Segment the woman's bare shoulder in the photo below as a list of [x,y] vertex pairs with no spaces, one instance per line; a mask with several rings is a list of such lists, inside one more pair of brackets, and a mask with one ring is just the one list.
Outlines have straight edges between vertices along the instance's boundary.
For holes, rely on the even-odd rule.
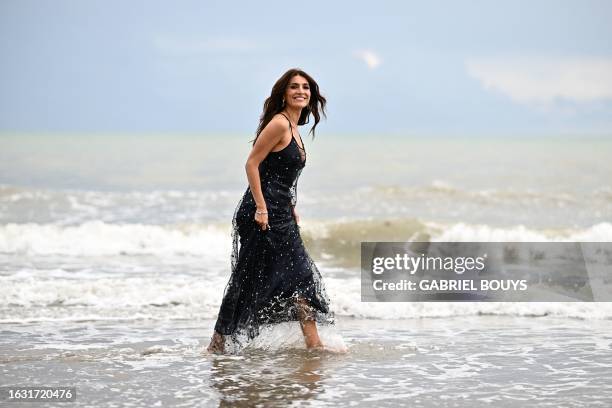
[[284,118],[282,114],[275,114],[267,125],[262,129],[268,132],[273,131],[271,132],[278,133],[284,131],[286,127],[285,124],[287,122],[285,118]]
[[280,119],[283,116],[277,113],[264,128],[257,140],[261,139],[261,143],[265,144],[269,144],[271,148],[280,141],[283,137],[286,131],[286,127]]
[[284,126],[286,123],[288,126],[288,121],[286,117],[282,114],[280,113],[278,113],[274,115],[271,120],[270,123],[275,122],[280,124]]

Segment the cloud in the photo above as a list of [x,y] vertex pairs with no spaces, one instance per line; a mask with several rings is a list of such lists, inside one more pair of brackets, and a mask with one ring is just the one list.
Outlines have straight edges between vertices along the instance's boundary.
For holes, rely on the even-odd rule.
[[153,44],[155,48],[166,54],[177,55],[193,55],[205,53],[211,51],[249,51],[258,47],[253,41],[247,39],[227,37],[218,37],[206,38],[170,36],[166,35],[154,37]]
[[357,50],[352,54],[357,58],[365,62],[369,69],[374,69],[378,67],[382,62],[381,58],[377,54],[370,50]]
[[498,91],[508,96],[514,101],[525,104],[546,105],[552,105],[558,102],[568,101],[578,103],[598,102],[612,99],[612,58],[598,57],[494,57],[490,58],[471,58],[465,61],[466,69],[469,75],[480,81],[485,89]]

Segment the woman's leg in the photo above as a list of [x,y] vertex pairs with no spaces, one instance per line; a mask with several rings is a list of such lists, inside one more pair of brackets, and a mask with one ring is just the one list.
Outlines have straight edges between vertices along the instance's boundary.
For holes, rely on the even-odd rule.
[[216,331],[214,331],[214,333],[211,339],[211,341],[207,349],[208,352],[211,353],[220,354],[224,352],[224,339],[223,335],[222,335]]
[[297,304],[298,316],[303,334],[305,339],[307,349],[316,348],[322,348],[323,346],[318,333],[313,311],[311,307],[305,299],[301,297],[297,297]]

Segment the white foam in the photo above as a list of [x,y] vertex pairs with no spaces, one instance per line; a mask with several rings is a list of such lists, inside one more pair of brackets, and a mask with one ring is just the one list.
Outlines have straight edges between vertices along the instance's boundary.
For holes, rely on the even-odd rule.
[[584,319],[612,319],[612,302],[361,302],[361,281],[357,279],[329,279],[324,278],[332,304],[332,308],[338,314],[357,318],[378,319],[403,319],[426,318],[438,318],[477,315],[491,315],[532,317],[549,316]]
[[[248,344],[247,349],[260,349],[270,351],[275,351],[287,349],[306,349],[306,346],[299,322],[288,322],[272,325],[263,325],[260,330],[260,335],[256,337]],[[318,330],[319,336],[323,344],[331,348],[340,350],[347,348],[344,340],[338,332],[337,327],[325,325],[319,325]]]
[[458,223],[450,225],[428,222],[427,227],[433,232],[432,241],[445,242],[559,242],[605,242],[612,241],[612,224],[606,222],[597,224],[585,229],[535,230],[522,225],[510,227],[494,227],[483,224],[476,224]]
[[165,226],[137,224],[111,224],[100,221],[91,221],[75,226],[61,226],[53,224],[37,224],[33,223],[19,224],[11,223],[0,226],[0,252],[26,254],[106,255],[139,254],[181,254],[204,255],[209,258],[214,257],[227,259],[231,250],[230,231],[229,226],[203,225],[194,224]]
[[[97,221],[71,227],[48,224],[9,224],[0,226],[0,251],[12,254],[59,254],[64,267],[63,253],[78,258],[88,255],[115,255],[127,253],[160,255],[159,270],[156,264],[145,267],[131,257],[125,257],[119,266],[99,265],[84,257],[76,269],[68,270],[53,264],[47,269],[16,268],[10,275],[0,276],[0,323],[54,320],[157,319],[216,319],[225,286],[229,277],[230,229],[211,225],[163,226],[133,224],[117,225]],[[403,319],[486,314],[520,316],[553,316],[586,319],[612,319],[612,303],[549,302],[527,303],[512,302],[504,303],[431,302],[381,303],[361,302],[361,284],[358,271],[333,269],[318,261],[333,309],[338,315],[375,319]],[[460,223],[449,225],[428,223],[433,241],[612,241],[612,223],[601,223],[585,229],[567,229],[560,231],[539,231],[520,226],[504,228]],[[167,268],[168,255],[182,257],[179,267]],[[184,254],[196,256],[196,260],[185,260]],[[349,273],[356,278],[336,278]],[[175,272],[184,265],[186,273]]]
[[[174,281],[170,279],[146,280],[137,281],[121,279],[115,280],[102,279],[97,281],[48,282],[37,285],[28,282],[21,290],[18,285],[2,285],[5,289],[0,294],[0,304],[5,305],[0,314],[0,323],[56,322],[85,321],[102,321],[216,319],[220,304],[225,280],[209,282],[196,279]],[[563,318],[592,319],[612,319],[612,302],[387,302],[360,302],[360,281],[356,279],[330,279],[324,277],[331,303],[331,309],[339,316],[347,316],[364,319],[392,319],[449,318],[461,316],[490,315],[528,317],[538,317],[547,316]],[[295,332],[281,331],[270,334],[274,338],[282,338],[288,347],[300,338]]]
[[29,310],[44,318],[43,312],[73,315],[76,308],[90,310],[92,315],[105,316],[115,311],[121,316],[121,310],[147,310],[150,314],[152,309],[169,309],[167,313],[173,313],[179,318],[198,316],[211,317],[217,313],[222,294],[222,289],[227,283],[225,278],[206,279],[202,277],[182,275],[184,276],[131,277],[105,278],[83,280],[77,279],[57,279],[47,280],[35,278],[21,279],[13,279],[9,277],[0,277],[0,283],[4,289],[0,293],[0,305],[18,306],[24,314]]
[[[230,224],[176,224],[163,226],[140,224],[113,224],[100,221],[89,221],[75,226],[64,226],[53,224],[37,224],[33,223],[0,225],[0,252],[30,255],[40,255],[59,254],[81,256],[145,254],[166,255],[186,255],[205,256],[211,262],[226,263],[231,251]],[[564,241],[605,242],[612,241],[612,223],[600,223],[584,229],[568,229],[546,230],[532,229],[522,225],[507,227],[495,227],[484,224],[469,224],[465,223],[445,224],[426,221],[426,229],[432,236],[431,241],[527,242]],[[329,228],[338,222],[321,222],[311,221],[304,226],[304,231],[313,239],[331,238]]]

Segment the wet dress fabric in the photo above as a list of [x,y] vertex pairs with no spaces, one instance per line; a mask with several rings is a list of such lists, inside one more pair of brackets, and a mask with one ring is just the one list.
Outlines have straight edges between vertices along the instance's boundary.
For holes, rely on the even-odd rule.
[[224,335],[226,352],[237,352],[259,334],[262,326],[290,321],[313,320],[321,324],[334,324],[334,313],[330,310],[328,297],[319,271],[304,246],[292,209],[297,204],[297,182],[306,162],[306,150],[298,144],[289,121],[292,137],[290,143],[280,151],[271,151],[260,164],[259,169],[262,191],[267,208],[269,228],[263,231],[255,219],[256,204],[248,186],[237,206],[232,221],[231,276],[225,289],[214,331]]

